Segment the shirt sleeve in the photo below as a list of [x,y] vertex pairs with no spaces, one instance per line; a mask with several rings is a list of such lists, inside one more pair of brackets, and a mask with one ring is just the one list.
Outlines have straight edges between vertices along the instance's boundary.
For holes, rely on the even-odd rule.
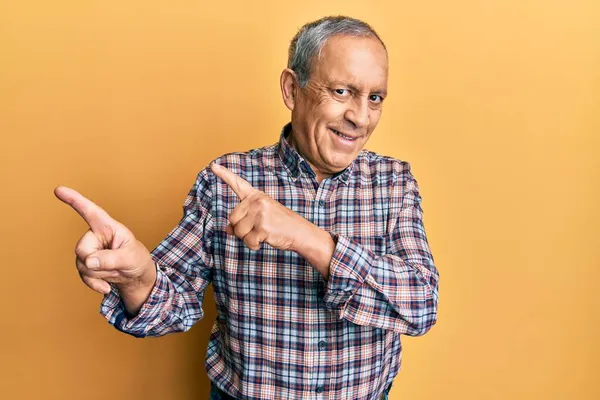
[[170,333],[188,331],[192,325],[203,317],[202,305],[205,289],[211,281],[213,264],[211,247],[213,221],[211,212],[212,202],[212,194],[207,171],[205,168],[198,176],[183,205],[183,216],[179,223],[151,253],[157,267],[157,279],[149,297],[135,317],[128,319],[117,288],[113,285],[111,292],[105,296],[100,307],[100,313],[118,330],[136,337],[155,336],[162,336]]
[[407,182],[398,216],[390,234],[385,255],[377,255],[349,238],[340,235],[332,234],[337,241],[330,267],[330,274],[323,300],[328,308],[340,317],[356,324],[377,327],[412,336],[424,335],[437,321],[438,288],[439,276],[427,240],[423,223],[423,214],[418,186],[409,169]]

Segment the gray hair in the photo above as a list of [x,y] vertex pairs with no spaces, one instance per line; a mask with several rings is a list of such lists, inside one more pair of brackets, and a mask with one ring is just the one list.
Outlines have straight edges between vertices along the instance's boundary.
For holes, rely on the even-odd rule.
[[385,49],[384,43],[371,26],[360,20],[344,16],[329,16],[306,24],[302,26],[291,42],[288,55],[288,68],[292,69],[297,75],[299,82],[299,86],[302,88],[306,86],[310,78],[312,63],[315,57],[320,55],[321,51],[327,40],[336,35],[342,35],[368,37],[373,37],[379,40]]

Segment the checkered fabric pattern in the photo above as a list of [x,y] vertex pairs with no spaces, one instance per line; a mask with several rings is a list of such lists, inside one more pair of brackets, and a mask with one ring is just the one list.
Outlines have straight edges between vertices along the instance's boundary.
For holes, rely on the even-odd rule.
[[260,251],[249,250],[241,240],[225,231],[231,211],[239,204],[239,200],[229,187],[206,168],[200,172],[184,203],[182,220],[151,253],[157,264],[157,280],[149,298],[135,317],[128,319],[116,288],[104,298],[100,311],[117,329],[137,337],[156,336],[189,330],[203,315],[202,305],[205,288],[212,283],[217,313],[208,345],[206,367],[209,378],[220,389],[237,399],[297,399],[374,400],[380,398],[400,369],[402,352],[400,335],[421,336],[436,323],[439,276],[425,234],[419,189],[408,163],[363,150],[349,167],[319,184],[309,165],[286,140],[290,124],[284,128],[277,144],[243,153],[227,154],[215,160],[309,221],[332,234],[336,244],[327,281],[297,253],[275,249],[264,243]]

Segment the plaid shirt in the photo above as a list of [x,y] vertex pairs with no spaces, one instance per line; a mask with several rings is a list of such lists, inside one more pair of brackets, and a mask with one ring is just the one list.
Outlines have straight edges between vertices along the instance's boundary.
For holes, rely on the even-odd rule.
[[275,249],[265,243],[259,251],[248,250],[240,239],[225,232],[230,213],[240,202],[227,185],[206,168],[200,172],[184,203],[183,219],[151,253],[157,264],[157,281],[149,297],[137,316],[128,320],[116,288],[103,299],[100,312],[119,330],[138,337],[157,336],[189,330],[203,315],[202,305],[205,288],[212,282],[217,312],[207,351],[206,366],[209,378],[221,389],[239,399],[378,399],[400,370],[402,349],[399,334],[418,336],[428,331],[437,319],[438,276],[428,244],[422,220],[421,197],[408,163],[363,150],[348,168],[320,183],[307,163],[285,139],[290,128],[286,125],[277,144],[243,153],[227,154],[215,160],[309,221],[332,234],[336,244],[327,281],[297,253]]

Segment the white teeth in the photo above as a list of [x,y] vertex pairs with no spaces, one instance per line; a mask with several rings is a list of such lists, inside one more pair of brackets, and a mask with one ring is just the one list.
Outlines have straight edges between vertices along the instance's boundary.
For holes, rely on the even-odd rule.
[[337,131],[333,129],[332,129],[337,135],[345,139],[349,140],[353,140],[355,139],[344,135]]

